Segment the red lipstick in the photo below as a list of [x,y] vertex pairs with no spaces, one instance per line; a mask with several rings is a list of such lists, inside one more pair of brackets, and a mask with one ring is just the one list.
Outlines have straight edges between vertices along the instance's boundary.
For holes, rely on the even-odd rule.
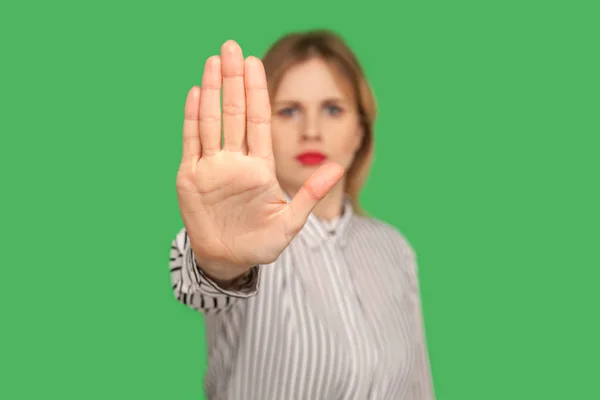
[[323,154],[319,152],[314,152],[310,151],[312,152],[305,152],[301,154],[296,157],[296,160],[302,164],[307,166],[316,165],[320,164],[325,161],[327,157]]

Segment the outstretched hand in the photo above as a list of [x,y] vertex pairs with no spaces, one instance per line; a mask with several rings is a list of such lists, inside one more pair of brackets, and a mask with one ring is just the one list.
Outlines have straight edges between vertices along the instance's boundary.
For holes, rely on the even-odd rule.
[[[193,86],[188,94],[184,112],[182,160],[177,175],[176,183],[180,212],[198,262],[211,276],[226,280],[239,276],[254,265],[274,262],[304,225],[311,211],[339,180],[344,172],[340,165],[333,163],[325,164],[309,177],[289,204],[276,178],[271,138],[271,109],[264,66],[256,56],[244,59],[241,48],[235,41],[228,41],[222,47],[220,56],[212,56],[206,61],[201,88]],[[223,106],[221,111],[220,102],[221,89],[223,94]]]

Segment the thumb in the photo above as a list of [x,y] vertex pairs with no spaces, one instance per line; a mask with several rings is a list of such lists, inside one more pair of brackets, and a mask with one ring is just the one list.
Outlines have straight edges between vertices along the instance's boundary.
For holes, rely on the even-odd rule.
[[331,189],[344,175],[344,170],[342,166],[336,163],[327,163],[321,167],[308,178],[290,203],[290,206],[293,212],[291,213],[295,219],[292,225],[301,228],[305,223],[309,215],[318,203],[321,200],[326,196]]

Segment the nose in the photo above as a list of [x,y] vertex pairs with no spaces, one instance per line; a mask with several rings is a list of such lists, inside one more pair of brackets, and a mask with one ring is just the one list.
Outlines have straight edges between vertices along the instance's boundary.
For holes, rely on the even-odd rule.
[[317,115],[307,115],[303,124],[301,134],[301,140],[308,140],[312,141],[317,140],[321,140],[321,124],[319,119]]

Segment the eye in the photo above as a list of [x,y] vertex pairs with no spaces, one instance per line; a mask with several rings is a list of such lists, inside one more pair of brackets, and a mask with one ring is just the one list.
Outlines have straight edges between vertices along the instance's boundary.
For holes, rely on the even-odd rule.
[[336,116],[340,115],[342,112],[343,111],[339,106],[335,105],[327,105],[326,107],[326,111],[329,115]]
[[298,110],[294,107],[288,107],[281,109],[276,113],[279,115],[285,117],[291,117],[295,115],[295,112]]

